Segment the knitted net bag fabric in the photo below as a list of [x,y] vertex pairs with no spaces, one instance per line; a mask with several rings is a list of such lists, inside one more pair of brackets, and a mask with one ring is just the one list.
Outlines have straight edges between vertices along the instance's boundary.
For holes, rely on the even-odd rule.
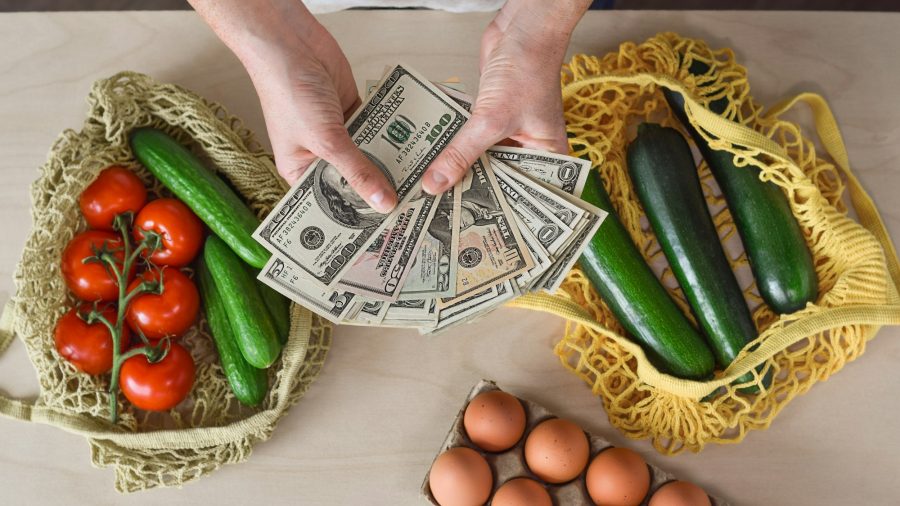
[[[573,269],[557,295],[526,295],[511,305],[546,311],[569,318],[564,337],[554,348],[563,365],[583,379],[602,400],[611,423],[633,439],[649,438],[658,451],[671,455],[684,450],[699,451],[708,443],[737,443],[752,429],[765,429],[790,401],[861,355],[881,325],[900,323],[899,271],[896,254],[873,203],[850,171],[844,144],[827,104],[819,95],[803,94],[766,110],[752,99],[746,69],[738,64],[731,49],[711,50],[703,42],[664,32],[641,44],[627,43],[602,58],[576,54],[562,72],[563,102],[571,150],[575,156],[589,156],[602,178],[621,222],[680,307],[690,316],[689,307],[670,271],[652,230],[640,223],[643,213],[625,167],[625,151],[639,122],[652,121],[681,130],[689,138],[668,107],[661,90],[662,86],[685,95],[687,115],[713,148],[733,153],[737,167],[759,166],[761,179],[778,185],[787,196],[812,253],[819,282],[818,298],[804,309],[789,315],[776,315],[760,298],[729,211],[704,161],[699,167],[703,190],[737,278],[746,280],[744,293],[760,334],[725,371],[719,371],[711,381],[689,381],[662,374],[648,361],[642,350],[625,336],[625,332],[579,268]],[[817,133],[828,156],[822,155],[796,124],[780,117],[797,102],[806,102],[813,110]],[[741,394],[733,381],[750,371],[756,379],[770,371],[775,379],[763,395]],[[707,110],[707,103],[728,96],[731,104],[725,119]],[[711,69],[700,77],[687,70],[696,59]],[[860,222],[849,219],[844,195],[848,192]]]
[[254,139],[252,133],[222,107],[177,86],[157,83],[147,76],[126,71],[94,84],[88,99],[90,111],[81,131],[65,130],[55,143],[38,179],[32,186],[33,226],[15,276],[16,294],[4,310],[0,353],[15,335],[22,340],[39,379],[40,393],[34,403],[0,398],[0,413],[13,418],[51,424],[89,439],[93,465],[114,467],[118,491],[129,492],[160,486],[178,486],[214,471],[225,464],[247,460],[254,444],[269,438],[280,419],[299,401],[320,372],[330,344],[331,326],[300,306],[292,305],[290,335],[279,359],[269,370],[269,393],[261,405],[252,409],[241,404],[234,397],[220,367],[216,350],[204,318],[182,338],[197,364],[196,384],[187,400],[166,414],[137,411],[120,397],[118,423],[109,423],[108,376],[91,376],[78,372],[57,354],[52,336],[57,319],[74,304],[60,273],[60,256],[69,239],[86,228],[78,206],[78,197],[103,168],[116,163],[133,171],[143,180],[152,195],[168,195],[167,190],[134,160],[127,137],[136,127],[151,126],[167,132],[192,150],[227,180],[259,216],[266,214],[288,188],[275,171],[272,157]]

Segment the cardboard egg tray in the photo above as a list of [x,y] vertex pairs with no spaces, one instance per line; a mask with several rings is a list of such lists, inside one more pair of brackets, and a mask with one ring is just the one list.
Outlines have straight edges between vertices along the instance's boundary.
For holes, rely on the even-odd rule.
[[[527,477],[545,485],[555,506],[593,506],[584,484],[584,478],[587,466],[577,478],[569,482],[559,485],[545,483],[528,470],[524,457],[524,442],[527,436],[534,427],[547,419],[556,418],[549,410],[535,403],[519,398],[524,408],[526,416],[526,427],[525,434],[515,446],[505,452],[495,453],[484,451],[470,441],[464,429],[463,420],[466,407],[473,398],[485,391],[501,390],[493,381],[482,380],[474,386],[456,417],[450,430],[435,458],[449,448],[463,446],[471,448],[479,452],[487,461],[492,470],[494,484],[492,494],[507,481],[519,477]],[[653,493],[662,485],[677,478],[652,464],[648,464],[651,478],[650,491],[641,504],[646,506]],[[601,437],[587,433],[590,442],[591,450],[589,463],[600,451],[613,446],[610,442]],[[428,473],[420,491],[432,504],[438,504],[430,490]],[[712,506],[729,506],[724,500],[710,496]]]

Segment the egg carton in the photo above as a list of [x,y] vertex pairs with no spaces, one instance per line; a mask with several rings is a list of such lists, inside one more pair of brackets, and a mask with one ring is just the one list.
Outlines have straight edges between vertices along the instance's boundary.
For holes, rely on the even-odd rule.
[[[486,459],[492,471],[494,485],[491,498],[501,485],[514,478],[523,477],[530,478],[545,486],[555,506],[594,506],[584,484],[586,469],[574,480],[560,485],[546,483],[527,469],[524,456],[524,442],[527,437],[523,437],[511,448],[503,452],[493,453],[482,450],[469,439],[464,428],[463,420],[466,407],[472,399],[481,393],[500,389],[493,381],[481,380],[471,390],[464,404],[458,413],[435,459],[447,449],[462,446],[475,450]],[[524,408],[526,416],[526,436],[536,426],[543,421],[557,417],[547,409],[533,402],[519,398]],[[677,479],[674,475],[648,463],[651,480],[649,492],[641,504],[646,506],[653,493],[664,484]],[[601,450],[614,446],[604,438],[586,432],[589,439],[591,448],[590,457],[591,461]],[[439,505],[430,490],[429,481],[430,467],[425,477],[421,490],[422,495],[432,504]],[[709,495],[712,506],[730,506],[725,500]]]

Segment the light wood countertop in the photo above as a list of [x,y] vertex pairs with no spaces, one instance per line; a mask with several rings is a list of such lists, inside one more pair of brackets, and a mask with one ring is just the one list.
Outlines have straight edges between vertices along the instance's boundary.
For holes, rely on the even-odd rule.
[[[667,458],[656,454],[646,442],[627,441],[607,422],[601,403],[580,380],[563,369],[551,349],[563,331],[563,322],[551,316],[505,308],[476,324],[429,339],[408,331],[339,327],[322,374],[306,396],[281,423],[271,441],[258,445],[248,463],[227,467],[180,490],[166,489],[120,497],[112,488],[112,471],[91,468],[88,445],[80,438],[49,427],[0,419],[0,504],[223,504],[397,505],[424,504],[418,494],[422,479],[468,389],[481,378],[493,379],[510,392],[534,400],[619,444],[635,448],[656,464],[740,505],[895,505],[900,497],[900,431],[896,430],[900,412],[900,328],[884,329],[868,346],[866,355],[788,406],[769,430],[751,433],[741,445],[712,446],[700,453]],[[86,109],[84,100],[92,82],[126,68],[147,73],[162,81],[176,82],[228,107],[265,140],[265,129],[257,98],[242,66],[192,12],[0,14],[0,176],[0,304],[10,297],[12,275],[30,226],[28,189],[52,142],[64,128],[80,128]],[[754,96],[765,105],[801,89],[821,92],[830,101],[846,139],[852,165],[876,201],[894,238],[900,237],[898,142],[900,135],[900,14],[641,12],[589,12],[574,35],[569,53],[604,54],[625,40],[640,41],[662,30],[705,39],[714,47],[731,46],[749,71]],[[478,43],[490,14],[457,15],[422,11],[353,11],[321,17],[344,48],[358,81],[379,76],[384,65],[401,59],[434,79],[457,75],[473,90],[477,87]],[[15,397],[34,397],[38,387],[22,345],[16,341],[0,360],[0,392]]]

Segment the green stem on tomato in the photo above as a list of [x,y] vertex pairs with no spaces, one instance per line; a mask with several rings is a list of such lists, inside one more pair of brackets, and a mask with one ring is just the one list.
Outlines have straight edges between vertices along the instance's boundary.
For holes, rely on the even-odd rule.
[[104,264],[115,277],[119,291],[116,323],[114,325],[94,308],[88,317],[88,323],[101,322],[109,329],[113,343],[113,363],[109,390],[110,398],[110,417],[112,424],[118,421],[118,403],[119,375],[121,366],[127,359],[142,354],[153,362],[161,360],[166,356],[170,347],[168,340],[157,346],[150,345],[146,338],[141,334],[145,345],[122,353],[121,348],[121,341],[126,309],[133,299],[145,293],[162,293],[163,287],[161,276],[159,281],[143,281],[131,291],[127,291],[128,274],[143,252],[156,250],[161,244],[160,235],[153,233],[145,233],[144,239],[132,250],[130,228],[133,216],[130,211],[116,216],[113,222],[114,227],[122,237],[123,249],[123,263],[118,264],[115,253],[104,248],[89,261],[98,261]]

